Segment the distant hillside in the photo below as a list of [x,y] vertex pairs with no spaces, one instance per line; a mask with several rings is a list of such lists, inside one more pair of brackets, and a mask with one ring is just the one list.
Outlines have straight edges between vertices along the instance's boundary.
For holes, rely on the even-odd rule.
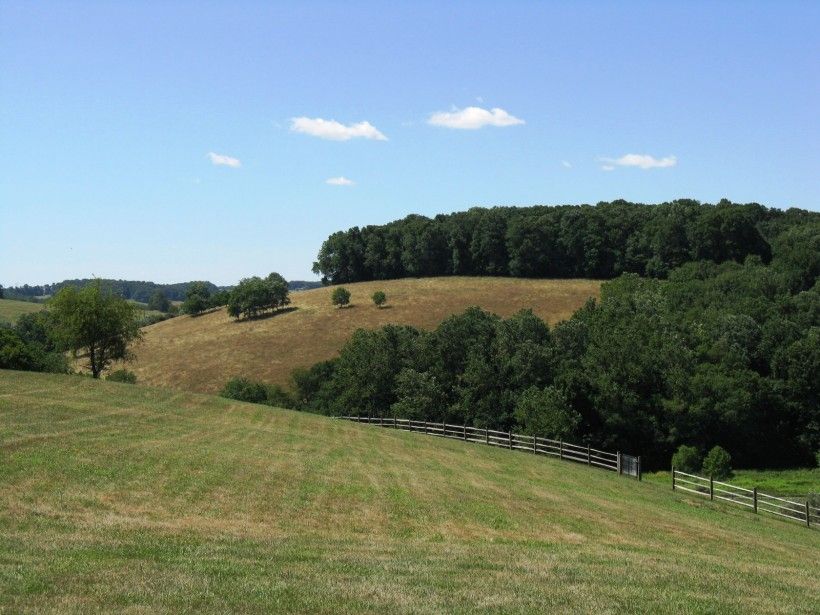
[[[292,293],[292,311],[257,320],[235,322],[224,309],[197,317],[182,316],[145,328],[145,340],[135,348],[137,360],[127,367],[136,372],[141,383],[205,392],[217,392],[230,377],[241,375],[273,383],[289,385],[291,370],[333,357],[357,328],[375,328],[389,323],[406,324],[431,329],[449,316],[475,304],[505,317],[527,307],[551,323],[566,319],[589,298],[599,295],[599,282],[590,280],[524,280],[520,279],[455,277],[451,278],[412,279],[350,284],[352,307],[340,310],[332,306],[330,301],[331,287]],[[377,310],[370,298],[375,290],[384,290],[389,298],[387,308]]]
[[[141,281],[102,279],[102,283],[124,298],[143,303],[147,303],[155,291],[161,290],[170,301],[183,301],[188,288],[193,281],[167,284],[160,284],[148,281]],[[22,299],[54,295],[60,288],[67,286],[84,287],[95,279],[81,279],[66,280],[57,283],[41,285],[27,285],[12,287],[4,288],[6,298],[18,298]],[[300,290],[321,287],[322,283],[318,281],[299,281],[289,282],[291,290]],[[231,287],[220,287],[210,282],[205,282],[212,293]]]
[[43,304],[27,301],[21,301],[9,299],[0,299],[0,323],[14,323],[20,315],[35,312],[44,308]]
[[0,613],[147,613],[414,613],[424,611],[447,613],[816,613],[820,582],[817,571],[820,531],[670,490],[668,484],[643,483],[583,465],[516,452],[204,396],[67,376],[0,371],[0,563]]

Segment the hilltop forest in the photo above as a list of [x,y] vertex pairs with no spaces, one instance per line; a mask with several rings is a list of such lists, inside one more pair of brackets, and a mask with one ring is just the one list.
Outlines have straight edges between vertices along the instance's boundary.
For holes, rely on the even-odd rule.
[[317,268],[332,281],[394,275],[469,272],[475,274],[619,277],[603,285],[601,296],[552,329],[528,311],[504,320],[475,308],[450,318],[431,332],[399,326],[356,332],[337,358],[294,373],[299,407],[332,414],[360,413],[460,423],[570,439],[644,455],[648,467],[667,467],[673,451],[683,443],[705,451],[717,444],[728,450],[739,467],[772,467],[816,464],[820,447],[820,214],[722,202],[716,206],[681,201],[652,207],[619,202],[584,207],[476,209],[431,220],[415,216],[388,225],[334,234],[322,247]]
[[738,205],[725,200],[714,206],[691,200],[680,200],[654,206],[618,201],[588,205],[476,208],[430,219],[416,214],[381,226],[356,227],[332,234],[322,245],[313,268],[326,282],[334,284],[373,280],[446,275],[478,275],[553,278],[584,278],[609,279],[626,272],[663,278],[676,267],[693,260],[742,262],[749,255],[758,255],[765,264],[771,257],[771,241],[781,228],[797,222],[820,218],[820,214],[795,209],[784,211],[755,204]]

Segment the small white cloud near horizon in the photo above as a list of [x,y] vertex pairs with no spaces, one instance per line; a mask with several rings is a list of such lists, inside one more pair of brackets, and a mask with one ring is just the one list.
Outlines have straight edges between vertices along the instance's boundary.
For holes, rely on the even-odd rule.
[[355,182],[343,176],[338,176],[340,177],[335,177],[329,178],[324,182],[329,185],[340,186],[354,186]]
[[525,124],[524,120],[517,118],[500,108],[493,108],[489,110],[479,107],[471,106],[460,110],[455,108],[450,112],[433,112],[428,119],[428,124],[435,126],[464,130],[475,130],[486,126],[505,127]]
[[627,154],[617,159],[603,157],[598,160],[604,163],[602,170],[613,170],[615,166],[630,167],[637,167],[644,170],[656,168],[670,168],[676,166],[677,162],[676,156],[672,155],[661,158],[656,158],[650,155],[642,154]]
[[569,162],[565,160],[562,160],[561,163],[562,166],[567,169],[572,168],[572,164]]
[[320,118],[310,118],[304,117],[292,118],[290,127],[291,131],[297,132],[324,139],[330,140],[345,141],[356,138],[360,138],[372,140],[387,141],[387,137],[375,127],[367,121],[345,125],[335,120],[327,120]]
[[239,159],[226,155],[209,152],[207,155],[213,165],[218,166],[227,166],[231,168],[241,168],[241,162]]

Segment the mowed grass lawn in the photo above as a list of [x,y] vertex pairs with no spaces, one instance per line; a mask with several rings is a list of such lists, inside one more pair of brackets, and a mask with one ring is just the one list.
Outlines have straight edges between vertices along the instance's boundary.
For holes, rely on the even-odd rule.
[[674,494],[665,486],[638,482],[593,468],[526,454],[198,395],[80,378],[5,371],[0,376],[0,612],[260,612],[361,613],[474,612],[817,613],[820,531]]
[[20,315],[39,311],[45,307],[41,304],[32,302],[7,299],[0,299],[0,322],[9,323],[14,323]]
[[[351,307],[342,310],[332,306],[330,298],[333,287],[291,293],[293,310],[257,320],[236,322],[224,309],[195,317],[182,316],[144,328],[145,340],[135,347],[136,361],[124,366],[136,373],[140,383],[170,387],[182,390],[217,393],[230,377],[243,376],[266,382],[289,386],[292,370],[334,357],[357,328],[378,328],[386,324],[407,324],[430,330],[449,316],[476,305],[505,317],[527,307],[552,324],[568,318],[591,297],[599,296],[600,282],[592,280],[542,280],[503,278],[440,277],[345,284],[352,294]],[[384,290],[388,297],[387,308],[377,309],[370,298],[375,290]]]

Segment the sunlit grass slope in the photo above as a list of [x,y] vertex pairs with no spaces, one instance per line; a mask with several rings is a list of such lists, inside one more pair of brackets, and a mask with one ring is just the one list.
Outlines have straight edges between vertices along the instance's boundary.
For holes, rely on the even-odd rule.
[[[590,297],[599,295],[600,282],[588,280],[530,280],[507,278],[442,277],[371,282],[346,285],[352,294],[352,307],[341,310],[332,306],[330,300],[332,287],[291,293],[293,310],[260,320],[236,322],[223,310],[195,317],[183,316],[145,328],[145,339],[136,349],[137,360],[126,367],[136,372],[140,382],[199,392],[216,392],[232,376],[246,376],[270,383],[289,384],[291,371],[297,367],[305,367],[334,356],[357,328],[375,328],[389,323],[404,324],[430,329],[452,314],[476,305],[506,317],[523,308],[529,308],[552,324],[567,318]],[[372,304],[371,296],[375,290],[384,290],[388,296],[388,307],[379,310]]]
[[0,322],[10,323],[14,323],[20,315],[35,312],[43,309],[44,305],[26,301],[20,301],[8,299],[0,299]]
[[480,612],[808,613],[816,609],[820,583],[817,572],[820,532],[674,494],[665,486],[638,482],[586,467],[530,455],[199,395],[64,376],[0,372],[0,612],[266,612],[355,613]]

